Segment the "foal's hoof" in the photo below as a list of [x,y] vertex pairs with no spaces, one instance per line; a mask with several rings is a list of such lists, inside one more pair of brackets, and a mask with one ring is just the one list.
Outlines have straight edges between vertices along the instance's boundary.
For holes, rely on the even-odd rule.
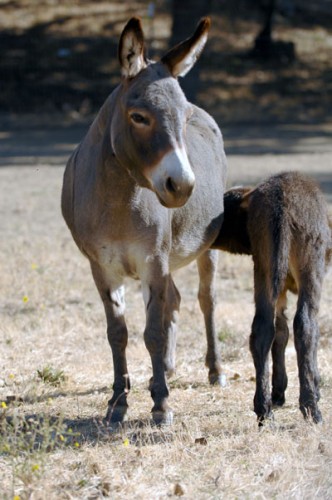
[[117,406],[109,405],[107,413],[104,421],[105,425],[116,424],[120,424],[124,422],[126,420],[127,406]]
[[226,387],[227,384],[226,375],[222,373],[222,374],[215,373],[213,374],[209,374],[209,381],[210,385],[217,385],[221,387]]
[[322,415],[319,409],[318,408],[314,408],[300,407],[300,408],[305,419],[308,420],[311,416],[312,421],[316,424],[322,423],[323,421]]
[[283,395],[273,395],[272,393],[272,405],[276,407],[280,407],[284,405],[285,401],[285,396]]
[[117,433],[122,431],[123,429],[123,423],[119,422],[113,422],[115,423],[106,420],[105,418],[103,421],[104,431],[111,434],[112,433]]
[[158,411],[152,411],[152,413],[153,423],[158,426],[169,426],[173,424],[173,419],[174,415],[172,410],[170,409],[165,410],[167,411],[156,410]]
[[323,420],[321,412],[318,409],[318,413],[316,413],[316,414],[312,416],[313,422],[316,424],[322,424],[323,422]]

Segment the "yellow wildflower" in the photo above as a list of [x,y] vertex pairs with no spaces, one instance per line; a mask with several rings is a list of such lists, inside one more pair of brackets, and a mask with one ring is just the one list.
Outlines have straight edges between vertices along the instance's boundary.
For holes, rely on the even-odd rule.
[[24,303],[27,303],[29,299],[27,295],[24,295],[22,299]]

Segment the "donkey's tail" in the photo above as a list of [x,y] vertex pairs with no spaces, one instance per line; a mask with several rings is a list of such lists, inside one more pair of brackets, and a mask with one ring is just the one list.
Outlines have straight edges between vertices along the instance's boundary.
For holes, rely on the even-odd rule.
[[274,219],[273,230],[271,236],[271,251],[270,255],[271,261],[271,288],[273,300],[276,300],[284,288],[289,268],[289,258],[291,241],[290,226],[287,222],[287,215],[283,211],[282,206],[279,206],[279,210]]

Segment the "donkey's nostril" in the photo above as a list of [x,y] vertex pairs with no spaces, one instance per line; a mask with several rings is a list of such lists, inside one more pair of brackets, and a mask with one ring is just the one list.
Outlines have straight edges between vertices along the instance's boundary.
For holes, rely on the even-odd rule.
[[171,193],[175,193],[177,190],[177,186],[173,179],[170,177],[168,177],[166,181],[166,190]]

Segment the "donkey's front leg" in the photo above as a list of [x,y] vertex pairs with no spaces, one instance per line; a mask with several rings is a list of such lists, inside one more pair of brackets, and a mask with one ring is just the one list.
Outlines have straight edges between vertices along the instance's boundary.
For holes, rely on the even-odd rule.
[[200,279],[198,297],[201,310],[204,316],[206,330],[207,344],[207,350],[205,362],[209,371],[208,375],[210,384],[215,384],[224,385],[224,378],[222,377],[221,360],[219,350],[218,340],[216,331],[214,314],[215,310],[215,279],[218,261],[218,251],[214,250],[208,250],[201,255],[197,260],[198,270]]
[[165,317],[166,301],[168,297],[168,290],[171,280],[170,275],[162,276],[153,275],[156,276],[148,283],[143,281],[143,292],[146,309],[146,313],[147,319],[144,334],[145,343],[150,355],[152,364],[153,375],[149,386],[154,404],[152,409],[153,419],[156,424],[171,424],[173,416],[172,410],[168,406],[167,400],[169,393],[167,386],[165,374],[165,356],[167,352],[167,341],[165,327]]
[[130,383],[127,366],[126,353],[125,354],[128,340],[128,333],[123,314],[117,317],[114,313],[114,309],[118,309],[118,300],[122,301],[122,291],[118,290],[115,292],[110,292],[110,300],[104,302],[107,320],[107,332],[108,340],[112,350],[114,373],[113,394],[112,398],[108,401],[108,409],[105,421],[114,423],[123,421],[126,415],[128,407],[127,398],[130,388]]
[[125,304],[124,299],[124,289],[122,281],[110,283],[106,280],[102,269],[95,264],[91,264],[92,273],[96,284],[104,305],[107,322],[107,334],[109,343],[112,351],[114,375],[113,391],[113,395],[108,404],[108,410],[106,416],[106,423],[121,423],[124,419],[128,408],[127,397],[130,387],[130,382],[128,374],[126,355],[126,350],[128,339],[128,333],[124,317]]

